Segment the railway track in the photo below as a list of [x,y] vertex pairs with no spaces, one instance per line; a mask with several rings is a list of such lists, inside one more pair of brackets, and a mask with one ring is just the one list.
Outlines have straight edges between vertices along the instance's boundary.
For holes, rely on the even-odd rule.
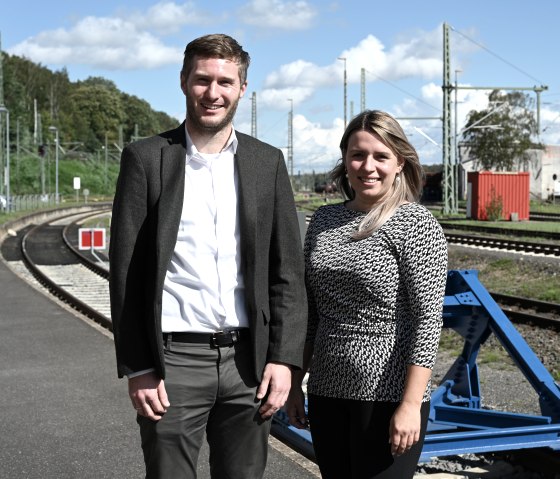
[[533,230],[535,231],[525,231],[504,226],[489,226],[477,225],[461,224],[451,221],[444,221],[440,220],[440,224],[444,230],[451,231],[468,231],[469,233],[482,234],[488,234],[494,236],[501,236],[522,238],[526,237],[530,239],[538,238],[560,243],[560,233],[556,232]]
[[494,249],[524,254],[531,254],[554,257],[560,257],[560,244],[544,243],[518,240],[514,238],[486,236],[453,233],[448,231],[444,230],[445,235],[448,242],[453,244],[483,248]]
[[541,301],[520,297],[491,292],[493,298],[513,323],[518,323],[531,324],[543,328],[551,328],[560,333],[560,305],[556,303]]
[[[556,213],[545,212],[529,211],[529,221],[549,221],[553,222],[556,221],[560,221],[560,214]],[[441,211],[443,204],[441,203],[425,204],[430,209],[437,210]],[[466,214],[466,208],[458,208],[458,212]]]
[[[107,281],[109,276],[108,263],[99,264],[88,251],[80,251],[78,247],[77,232],[80,223],[101,213],[81,213],[63,217],[49,223],[38,225],[26,232],[22,239],[22,250],[25,263],[36,278],[56,295],[70,304],[77,303],[77,308],[106,327],[111,328],[108,289]],[[550,327],[560,331],[560,305],[531,299],[491,292],[492,296],[513,322],[528,323],[541,327]],[[53,249],[61,252],[60,258],[56,258]],[[53,234],[59,238],[53,240]],[[71,283],[67,278],[74,278]],[[65,247],[61,245],[60,241],[64,242]],[[105,211],[100,214],[109,214]]]
[[92,217],[101,214],[88,212],[68,215],[33,227],[23,233],[21,239],[21,256],[23,263],[38,283],[47,288],[53,295],[111,331],[108,280],[108,268],[103,278],[103,269],[78,251],[77,247],[70,247],[72,243],[67,237],[67,233],[70,226],[74,226]]
[[[21,233],[21,249],[23,262],[31,272],[34,278],[60,299],[107,328],[111,329],[108,286],[108,264],[98,264],[87,252],[79,251],[77,247],[77,230],[79,225],[91,217],[92,213],[83,213],[65,216],[33,227]],[[560,331],[560,305],[521,298],[491,293],[513,322],[524,322]],[[298,452],[311,459],[308,448],[304,450],[300,444],[290,443],[285,436],[280,439]],[[432,474],[439,474],[438,477],[446,477],[441,475],[443,469],[433,466],[426,467],[420,477],[428,477]],[[516,461],[532,461],[530,452],[525,451],[515,453]],[[540,458],[540,465],[546,465],[550,459],[557,461],[550,467],[555,468],[559,467],[557,454],[551,459]],[[461,462],[461,458],[451,458],[450,461]],[[108,214],[108,211],[95,213],[95,215]],[[446,464],[445,458],[437,463]]]
[[555,213],[537,212],[530,212],[529,217],[530,221],[560,221],[560,214]]

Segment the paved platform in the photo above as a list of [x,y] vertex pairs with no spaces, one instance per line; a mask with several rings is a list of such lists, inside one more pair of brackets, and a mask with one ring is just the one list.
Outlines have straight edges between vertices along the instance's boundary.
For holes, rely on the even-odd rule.
[[[50,298],[17,276],[0,260],[0,463],[0,479],[126,479],[143,478],[144,471],[139,438],[135,417],[128,398],[126,381],[117,379],[113,343],[110,333]],[[292,452],[272,437],[269,443],[269,462],[265,478],[270,479],[303,479],[319,477],[313,465]],[[199,475],[201,479],[210,478],[203,449]]]

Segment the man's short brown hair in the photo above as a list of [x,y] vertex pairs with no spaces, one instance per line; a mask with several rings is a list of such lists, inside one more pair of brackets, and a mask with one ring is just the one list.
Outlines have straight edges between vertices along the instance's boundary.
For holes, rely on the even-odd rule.
[[241,86],[247,81],[247,72],[250,62],[250,56],[234,38],[224,34],[210,34],[198,38],[187,44],[184,54],[184,60],[181,75],[186,79],[190,73],[193,67],[195,57],[208,58],[217,58],[230,60],[237,64]]

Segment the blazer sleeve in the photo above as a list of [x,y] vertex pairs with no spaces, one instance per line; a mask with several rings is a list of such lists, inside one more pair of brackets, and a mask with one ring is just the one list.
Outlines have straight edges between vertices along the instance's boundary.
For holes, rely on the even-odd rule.
[[279,152],[278,166],[276,172],[276,181],[269,264],[269,294],[270,320],[270,331],[268,355],[267,360],[285,363],[297,368],[302,368],[303,345],[305,341],[307,322],[307,308],[304,281],[304,266],[299,227],[293,194],[283,155]]
[[146,327],[145,315],[149,308],[142,279],[147,274],[148,218],[148,185],[146,172],[134,144],[126,147],[121,154],[121,164],[113,206],[111,228],[109,256],[110,260],[110,284],[111,313],[119,377],[138,371],[154,367]]

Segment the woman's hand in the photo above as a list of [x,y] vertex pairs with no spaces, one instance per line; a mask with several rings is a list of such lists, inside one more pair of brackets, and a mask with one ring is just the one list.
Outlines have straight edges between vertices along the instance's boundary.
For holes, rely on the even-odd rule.
[[291,425],[299,429],[304,429],[308,427],[308,421],[305,412],[304,404],[305,400],[305,396],[301,387],[293,384],[284,408],[288,416]]
[[420,407],[417,403],[402,402],[396,410],[391,419],[389,430],[389,441],[391,445],[391,454],[398,456],[408,451],[415,444],[419,441],[421,421]]

